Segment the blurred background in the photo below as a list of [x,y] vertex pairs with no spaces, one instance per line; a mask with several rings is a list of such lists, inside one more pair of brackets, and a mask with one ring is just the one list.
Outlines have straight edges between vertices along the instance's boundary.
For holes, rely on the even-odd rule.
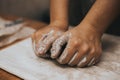
[[[49,23],[50,18],[49,15],[49,1],[51,0],[0,0],[0,14],[5,14],[19,16],[28,18],[41,21],[48,23]],[[91,7],[94,2],[94,0],[70,0],[69,11],[69,19],[70,25],[73,25],[74,26],[78,24],[83,19],[85,15],[88,11],[90,7]],[[118,17],[111,25],[107,31],[109,33],[117,35],[120,35],[120,17]]]

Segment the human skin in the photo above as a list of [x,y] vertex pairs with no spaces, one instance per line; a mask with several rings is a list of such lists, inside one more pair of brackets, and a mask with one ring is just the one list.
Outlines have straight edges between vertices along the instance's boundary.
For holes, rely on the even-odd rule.
[[[51,58],[56,59],[61,64],[67,64],[71,66],[76,66],[81,67],[90,66],[98,62],[102,53],[101,38],[104,32],[110,24],[119,14],[120,6],[119,7],[120,1],[118,0],[97,0],[92,7],[80,24],[79,24],[74,28],[65,32],[64,34],[64,32],[52,42],[51,54]],[[63,5],[62,2],[62,0],[59,2],[59,0],[53,0],[51,0],[51,3],[56,3],[56,5],[51,5],[51,9],[51,13],[54,12],[54,13],[53,17],[51,14],[51,22],[52,20],[54,23],[54,19],[60,21],[58,20],[62,21],[60,23],[64,22],[63,20],[59,18],[62,17],[59,15],[63,14],[63,15],[68,12],[66,11],[61,12],[58,10],[58,12],[56,9],[56,13],[52,9],[52,8],[56,8],[57,9],[61,8],[60,10],[64,9],[67,10],[68,7],[66,6],[65,5],[68,4],[68,0],[64,0],[63,2],[66,1],[66,4],[64,3]],[[64,19],[66,23],[66,19],[67,21],[68,19],[69,18],[65,17],[64,18]],[[61,50],[66,44],[66,47],[61,51]],[[59,7],[60,4],[65,7]],[[66,26],[61,28],[67,28],[67,26]],[[40,32],[41,31],[38,31],[38,35]],[[64,16],[69,16],[67,14]],[[45,54],[47,53],[43,53],[41,54]],[[60,14],[56,15],[58,13]],[[57,3],[57,1],[58,1],[58,4]]]
[[50,19],[51,17],[50,24],[48,26],[44,27],[33,34],[32,37],[33,47],[36,55],[42,57],[48,57],[50,56],[46,54],[49,50],[52,45],[53,42],[65,32],[68,28],[68,0],[51,0],[50,3],[51,7],[50,5],[51,9],[50,7]]

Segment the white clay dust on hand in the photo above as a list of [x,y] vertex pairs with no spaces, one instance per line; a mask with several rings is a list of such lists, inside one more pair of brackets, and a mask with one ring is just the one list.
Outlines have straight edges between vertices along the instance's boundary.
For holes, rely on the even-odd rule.
[[68,36],[63,36],[59,38],[53,43],[51,50],[51,58],[55,59],[56,58],[59,56],[63,48],[64,45],[65,47],[65,43],[66,44],[68,40]]
[[[74,54],[76,51],[77,50],[73,48],[71,44],[70,42],[69,44],[69,41],[71,37],[71,33],[68,33],[64,35],[57,39],[53,44],[51,50],[51,56],[52,58],[56,58],[59,63],[62,64],[67,64],[69,60]],[[71,55],[71,53],[72,53],[72,54]]]
[[52,44],[55,40],[57,38],[62,34],[62,32],[53,30],[50,30],[47,34],[43,34],[39,41],[38,42],[37,44],[34,40],[33,43],[33,48],[37,56],[44,57],[50,57],[50,55],[49,51],[52,45]]
[[88,42],[87,44],[88,40],[87,42],[83,42],[85,41],[80,39],[82,38],[78,36],[80,35],[75,36],[77,35],[70,32],[67,32],[61,36],[57,39],[56,39],[52,45],[51,52],[51,58],[55,59],[59,62],[57,63],[64,64],[68,64],[70,66],[85,67],[94,65],[96,62],[97,58],[99,58],[99,55],[95,53],[98,53],[96,52],[94,51],[98,51],[94,49],[96,48],[92,46],[91,48]]

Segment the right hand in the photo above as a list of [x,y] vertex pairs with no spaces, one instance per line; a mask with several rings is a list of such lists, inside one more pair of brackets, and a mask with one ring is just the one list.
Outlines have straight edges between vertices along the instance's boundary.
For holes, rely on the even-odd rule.
[[[58,24],[51,24],[47,26],[43,28],[42,28],[36,32],[32,35],[32,41],[34,50],[36,55],[40,57],[50,57],[50,54],[48,53],[51,47],[53,42],[64,33],[67,29],[66,30],[67,26],[65,26]],[[62,28],[63,26],[64,28],[65,29]]]

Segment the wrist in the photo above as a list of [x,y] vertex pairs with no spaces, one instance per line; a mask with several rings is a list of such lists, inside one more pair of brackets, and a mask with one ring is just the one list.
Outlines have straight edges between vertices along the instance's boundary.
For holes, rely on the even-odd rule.
[[99,31],[96,27],[96,26],[89,24],[91,23],[84,22],[82,22],[77,26],[79,30],[83,30],[85,32],[89,34],[87,35],[91,34],[94,35],[94,34],[100,38],[101,38],[101,37],[103,34],[103,32]]
[[105,31],[107,28],[108,27],[104,25],[99,23],[98,21],[92,19],[92,20],[87,17],[88,18],[86,18],[78,25],[88,25],[86,27],[90,28],[97,32],[98,35],[102,36]]
[[65,30],[64,31],[68,30],[68,22],[62,21],[53,21],[55,22],[52,22],[49,24],[53,27],[57,28],[61,30]]

